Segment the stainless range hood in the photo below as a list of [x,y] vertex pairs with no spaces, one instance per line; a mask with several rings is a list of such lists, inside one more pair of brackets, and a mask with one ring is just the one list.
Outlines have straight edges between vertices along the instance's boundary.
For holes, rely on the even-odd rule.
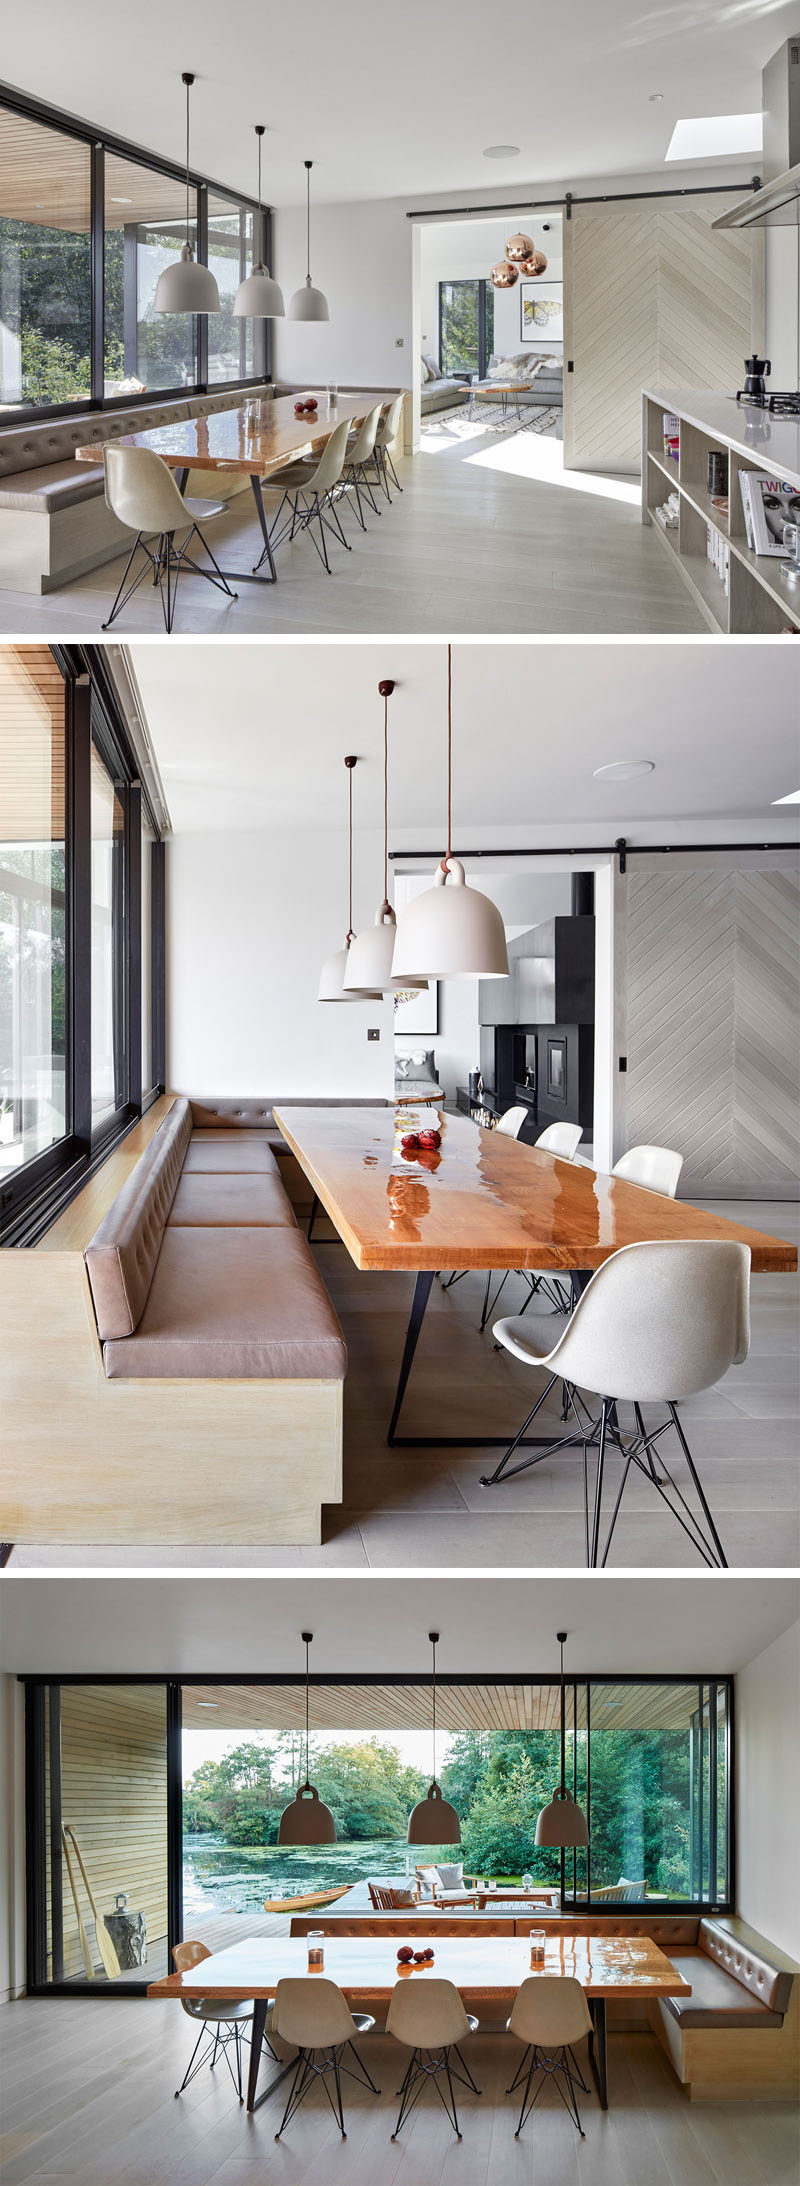
[[713,228],[746,227],[752,225],[797,225],[800,221],[800,39],[794,38],[786,41],[766,66],[762,74],[763,142],[763,185],[714,221]]

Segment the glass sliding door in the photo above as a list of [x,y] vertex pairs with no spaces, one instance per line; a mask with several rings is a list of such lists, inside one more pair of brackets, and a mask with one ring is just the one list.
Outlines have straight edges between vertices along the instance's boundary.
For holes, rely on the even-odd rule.
[[439,360],[443,377],[473,372],[483,379],[494,345],[494,289],[484,279],[463,279],[439,283]]
[[67,954],[69,883],[66,838],[66,691],[63,677],[47,646],[0,647],[0,1177],[7,1176],[65,1138],[68,1128]]
[[730,1788],[728,1762],[729,1689],[726,1681],[710,1684],[676,1680],[591,1681],[588,1691],[585,1788],[591,1842],[584,1860],[589,1879],[582,1889],[579,1870],[574,1901],[588,1900],[595,1906],[630,1903],[721,1904],[729,1897]]
[[235,204],[215,193],[210,193],[208,203],[208,265],[217,282],[222,310],[208,317],[208,379],[210,385],[240,380],[254,375],[254,319],[233,317],[233,304],[238,286],[253,269],[254,215],[249,208]]
[[166,1684],[90,1684],[65,1682],[37,1688],[29,1697],[28,1721],[37,1714],[43,1782],[38,1808],[38,1842],[44,1869],[32,1891],[38,1901],[43,1959],[38,1978],[42,1985],[109,1987],[120,1981],[144,1984],[168,1971],[167,1752]]
[[[194,315],[156,313],[153,303],[160,273],[179,257],[187,236],[184,182],[110,152],[105,155],[104,274],[104,395],[108,398],[193,389],[197,380],[197,320]],[[197,253],[197,192],[191,190],[189,242]]]
[[91,397],[91,157],[88,144],[0,106],[0,412],[79,406]]
[[125,893],[125,814],[121,795],[97,749],[93,744],[91,758],[91,1008],[92,1030],[92,1110],[93,1128],[107,1120],[127,1101],[127,1056],[125,992],[125,959],[122,945]]

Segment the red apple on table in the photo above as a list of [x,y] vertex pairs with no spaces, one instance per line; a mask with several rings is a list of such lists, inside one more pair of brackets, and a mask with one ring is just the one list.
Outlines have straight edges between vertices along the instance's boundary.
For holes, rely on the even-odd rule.
[[407,1946],[403,1946],[397,1950],[397,1961],[401,1964],[408,1964],[413,1960],[414,1954],[413,1949]]
[[415,1132],[410,1132],[402,1136],[401,1144],[403,1151],[407,1152],[417,1150],[421,1143],[420,1136]]
[[441,1134],[439,1130],[431,1127],[422,1129],[419,1133],[419,1143],[421,1147],[429,1151],[438,1149],[441,1144]]

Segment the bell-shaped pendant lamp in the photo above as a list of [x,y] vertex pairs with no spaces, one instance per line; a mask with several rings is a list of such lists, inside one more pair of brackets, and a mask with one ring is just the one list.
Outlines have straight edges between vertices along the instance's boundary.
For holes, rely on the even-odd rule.
[[263,264],[261,253],[263,238],[261,191],[261,163],[262,141],[266,125],[254,125],[258,143],[258,206],[256,240],[259,257],[251,272],[238,286],[233,306],[233,316],[273,318],[286,315],[282,291]]
[[[400,983],[393,979],[392,967],[396,933],[395,913],[388,899],[388,701],[395,688],[394,680],[382,679],[377,688],[384,702],[384,896],[375,916],[374,924],[357,935],[350,949],[344,977],[344,991],[363,996],[377,989],[382,993],[394,993]],[[427,987],[427,981],[409,975],[402,983],[405,992],[418,991]]]
[[298,1788],[293,1799],[281,1815],[278,1834],[278,1844],[311,1846],[336,1842],[335,1817],[309,1781],[309,1648],[314,1634],[304,1631],[301,1636],[306,1648],[305,1696],[306,1731],[305,1736],[305,1780]]
[[344,763],[348,773],[349,811],[349,866],[348,927],[343,947],[325,960],[321,971],[317,1000],[323,1002],[353,1002],[363,1000],[382,1000],[382,992],[376,988],[364,994],[361,990],[350,992],[345,990],[343,982],[348,963],[350,950],[355,938],[352,921],[353,879],[353,772],[357,764],[356,756],[345,756]]
[[589,1841],[587,1822],[583,1811],[566,1788],[566,1734],[563,1654],[567,1634],[561,1631],[557,1636],[560,1649],[561,1723],[561,1781],[548,1804],[539,1812],[534,1840],[537,1846],[572,1849],[586,1847]]
[[195,79],[193,73],[183,72],[182,81],[186,88],[186,240],[178,260],[164,269],[159,277],[154,297],[153,310],[161,314],[198,314],[219,312],[221,308],[217,282],[208,268],[196,262],[190,240],[190,155],[189,111],[190,91]]
[[428,1846],[449,1845],[461,1845],[460,1821],[455,1807],[445,1799],[436,1777],[436,1648],[439,1638],[438,1632],[429,1632],[432,1649],[432,1719],[433,1741],[433,1778],[425,1798],[417,1803],[410,1812],[406,1839],[409,1844]]
[[429,979],[455,977],[509,977],[509,967],[503,919],[496,906],[479,890],[467,884],[463,863],[452,855],[452,647],[447,645],[447,699],[448,721],[447,756],[447,850],[436,872],[434,886],[413,899],[402,913],[398,923],[393,962],[394,985],[403,988],[412,972]]
[[305,160],[307,179],[307,272],[305,284],[291,298],[288,315],[290,319],[298,321],[328,321],[330,316],[327,300],[323,292],[312,284],[310,270],[310,176],[312,161]]

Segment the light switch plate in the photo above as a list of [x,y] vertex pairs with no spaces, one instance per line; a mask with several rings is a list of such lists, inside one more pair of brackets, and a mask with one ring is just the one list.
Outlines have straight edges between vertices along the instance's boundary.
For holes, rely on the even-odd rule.
[[376,1042],[380,1040],[380,1028],[368,1028],[367,1035],[368,1042]]

